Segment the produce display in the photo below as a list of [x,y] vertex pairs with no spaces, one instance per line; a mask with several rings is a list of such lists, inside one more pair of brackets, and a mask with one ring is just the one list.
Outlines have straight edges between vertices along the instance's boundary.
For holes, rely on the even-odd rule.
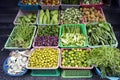
[[39,24],[58,24],[58,10],[54,10],[50,11],[47,9],[48,10],[43,11],[45,10],[40,10],[40,11],[39,14],[40,12],[39,17]]
[[[86,35],[85,34],[83,34],[83,32],[82,33],[81,26],[78,25],[66,25],[62,27],[62,32],[60,36],[60,43],[62,46],[67,46],[67,47],[70,47],[70,46],[86,46]],[[83,26],[84,27],[84,26]],[[84,28],[83,29],[84,29]]]
[[39,26],[38,28],[37,37],[35,39],[34,46],[57,46],[58,44],[58,39],[59,31],[59,27],[57,26]]
[[60,21],[61,19],[61,24],[77,24],[82,23],[83,19],[82,16],[82,12],[78,9],[71,7],[73,8],[68,8],[65,10],[61,10],[61,14]]
[[8,57],[6,64],[5,63],[4,68],[7,68],[5,69],[8,74],[12,75],[16,76],[14,75],[19,75],[23,73],[24,72],[26,72],[27,68],[26,70],[26,65],[28,64],[26,64],[28,60],[28,58],[29,54],[28,56],[29,52],[28,50],[24,51],[13,51],[10,53],[10,57]]
[[103,0],[82,0],[82,4],[101,4],[99,3]]
[[59,5],[60,4],[60,0],[42,0],[41,3],[43,5],[54,5],[52,6],[56,5]]
[[101,70],[101,77],[105,77],[106,75],[109,76],[116,76],[120,77],[120,66],[119,68],[120,64],[120,50],[116,48],[110,47],[106,47],[102,46],[104,47],[96,48],[92,49],[90,52],[89,59],[88,57],[89,61],[88,59],[89,64],[93,64]]
[[62,49],[61,58],[61,66],[64,67],[68,67],[69,68],[74,67],[78,68],[79,67],[83,68],[81,67],[88,67],[91,65],[88,65],[87,60],[89,58],[87,58],[90,54],[89,55],[90,50],[85,49],[87,50],[77,49],[64,49],[63,51]]
[[[10,35],[5,45],[5,49],[11,50],[11,49],[15,50],[10,53],[10,57],[6,58],[6,59],[3,65],[4,72],[11,76],[15,75],[19,76],[24,74],[28,71],[26,70],[29,69],[33,70],[31,74],[33,76],[46,76],[46,72],[49,76],[53,76],[56,72],[56,76],[58,76],[61,71],[59,71],[63,68],[61,75],[64,78],[88,78],[92,77],[91,70],[94,66],[101,70],[101,78],[106,78],[106,76],[120,77],[120,49],[115,48],[118,44],[115,35],[111,26],[106,20],[101,6],[102,4],[102,0],[19,0],[19,1],[18,5],[24,10],[30,10],[31,13],[27,13],[19,12],[15,19],[14,23],[16,24],[16,25]],[[31,12],[34,10],[38,9],[38,14]],[[31,45],[34,37],[33,45],[33,49],[31,49]],[[38,3],[40,4],[39,7],[41,8],[39,11],[38,8]],[[25,51],[18,51],[17,49],[23,50],[24,48],[25,50]],[[59,24],[61,24],[60,26],[59,28]],[[35,34],[36,32],[36,36],[34,36]],[[59,66],[61,69],[59,70]],[[94,48],[92,49],[89,48]]]
[[62,0],[62,4],[79,4],[80,2],[80,0]]
[[98,9],[94,7],[86,8],[88,7],[82,7],[84,8],[80,8],[80,10],[82,13],[83,19],[84,17],[84,22],[86,23],[99,22],[105,22],[105,18],[101,10],[102,9]]
[[52,68],[56,68],[58,65],[58,52],[59,54],[58,49],[45,47],[46,48],[38,48],[34,49],[29,58],[28,65],[29,68],[49,68],[47,69]]
[[22,5],[23,4],[30,5],[34,5],[38,4],[38,0],[21,0]]
[[107,23],[102,22],[102,23],[91,24],[87,24],[86,29],[87,27],[87,31],[89,44],[93,46],[98,45],[108,45],[115,44],[116,43],[115,39],[115,35],[114,35],[112,30],[109,24]]
[[25,15],[18,16],[16,23],[21,23],[24,19],[25,23],[35,23],[36,22],[36,18],[37,18],[36,14],[32,13],[29,14],[25,16]]
[[35,26],[31,26],[28,24],[27,24],[23,21],[21,22],[22,24],[15,26],[12,33],[9,38],[10,39],[7,44],[6,47],[14,47],[23,48],[27,48],[30,44],[31,40],[35,30]]

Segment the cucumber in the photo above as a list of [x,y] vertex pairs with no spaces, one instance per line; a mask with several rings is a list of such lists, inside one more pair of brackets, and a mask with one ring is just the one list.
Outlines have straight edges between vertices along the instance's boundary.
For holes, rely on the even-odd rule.
[[55,16],[53,15],[58,14],[58,10],[55,10],[50,12],[51,16]]
[[39,23],[42,24],[43,23],[42,19],[43,21],[44,12],[45,11],[41,10],[40,11]]
[[51,24],[57,24],[58,22],[58,14],[56,14],[52,17]]
[[45,13],[43,19],[43,24],[47,24],[47,17]]
[[46,11],[47,20],[47,24],[51,23],[50,22],[50,13],[48,9]]

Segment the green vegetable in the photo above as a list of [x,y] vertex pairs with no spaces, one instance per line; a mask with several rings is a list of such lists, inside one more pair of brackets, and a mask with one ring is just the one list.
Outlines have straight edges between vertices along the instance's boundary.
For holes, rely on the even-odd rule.
[[50,22],[50,14],[48,9],[46,10],[47,20],[47,24],[51,23]]
[[67,25],[63,27],[62,31],[63,31],[60,37],[60,44],[63,46],[85,46],[86,44],[86,36],[85,35],[81,33],[80,26],[75,25],[73,26],[69,26]]
[[38,29],[38,34],[36,35],[41,36],[54,36],[58,37],[59,33],[59,27],[57,26],[39,26]]
[[87,24],[86,29],[87,27],[88,40],[90,45],[94,46],[101,45],[111,45],[116,43],[115,39],[115,35],[113,35],[113,31],[112,30],[109,26],[108,23],[103,22],[101,23],[91,24]]
[[34,27],[29,25],[30,24],[25,23],[25,22],[23,19],[20,24],[21,25],[18,25],[15,27],[14,28],[13,34],[10,36],[10,41],[8,45],[6,46],[10,47],[14,47],[23,48],[27,48],[30,44],[30,42],[32,38],[34,31],[35,28]]
[[48,9],[44,11],[43,10],[39,11],[42,12],[40,14],[40,18],[39,16],[40,19],[39,24],[58,24],[58,11],[57,10],[49,11]]
[[62,0],[62,3],[65,4],[79,4],[80,2],[80,0]]
[[39,20],[40,22],[38,23],[42,24],[43,23],[43,19],[44,15],[45,14],[43,10],[40,10],[40,15]]
[[73,67],[88,67],[91,65],[88,65],[87,60],[86,62],[88,55],[89,57],[89,50],[75,49],[64,49],[61,54],[62,55],[61,64],[63,67],[70,67],[68,68]]
[[72,8],[68,8],[64,11],[61,11],[61,17],[60,17],[62,25],[63,24],[77,24],[82,22],[82,13],[81,15],[82,12],[78,9]]
[[51,24],[57,24],[58,22],[58,17],[57,19],[58,15],[59,14],[56,14],[52,17]]
[[43,24],[47,24],[47,17],[45,13],[43,19]]
[[35,23],[36,19],[36,14],[31,13],[27,15],[22,15],[18,17],[17,22],[17,23],[21,23],[22,19],[23,21],[24,19],[25,23]]
[[88,60],[86,61],[90,64],[88,65],[92,65],[92,64],[99,68],[101,71],[102,77],[105,77],[106,75],[109,76],[116,76],[120,77],[120,50],[116,48],[111,47],[107,47],[103,46],[104,47],[96,48],[95,48],[90,51],[90,55],[88,56]]

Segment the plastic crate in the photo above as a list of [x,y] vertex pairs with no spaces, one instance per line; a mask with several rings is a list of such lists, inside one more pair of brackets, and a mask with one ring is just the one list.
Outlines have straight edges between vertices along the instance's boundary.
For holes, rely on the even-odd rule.
[[[71,50],[71,48],[65,48],[67,49],[63,48],[65,49],[60,49],[60,68],[63,69],[72,69],[81,70],[79,69],[85,70],[89,70],[93,69],[94,66],[89,66],[91,67],[87,66],[89,67],[66,67],[62,66],[62,52],[65,50]],[[89,50],[90,52],[90,48],[86,48],[80,49],[82,48],[77,48],[75,49],[85,50]]]
[[[60,26],[59,37],[59,39],[58,46],[62,48],[84,48],[88,46],[88,42],[87,37],[86,28],[85,24],[64,24]],[[62,30],[64,26],[68,25],[66,26],[72,26],[76,25],[79,26],[82,33],[82,34],[86,35],[86,37],[85,46],[63,46],[60,41],[60,38],[62,34]]]
[[90,70],[63,70],[61,74],[62,77],[65,78],[91,78],[92,76],[92,74]]
[[[118,77],[106,76],[104,77],[110,80],[119,80],[120,78]],[[95,68],[95,73],[99,76],[101,77],[101,72],[96,66]]]
[[38,10],[39,9],[39,5],[38,4],[34,5],[29,5],[23,4],[22,5],[21,0],[18,1],[18,7],[19,5],[20,9],[25,10]]
[[[28,60],[26,68],[28,69],[37,70],[54,70],[58,69],[60,62],[59,64],[60,60],[60,49],[58,48],[52,47],[48,47],[51,48],[59,50],[58,51],[58,63],[56,67],[52,67],[40,68],[32,67],[28,67],[28,65],[30,57],[29,56]],[[32,49],[31,50],[31,55],[32,53],[35,49],[36,49],[38,48],[34,48]],[[39,47],[39,49],[42,49],[47,47]]]
[[[104,18],[104,22],[107,22],[103,11],[101,7],[100,6],[96,6],[92,5],[93,6],[83,6],[79,8],[90,8],[94,7],[96,10],[100,11]],[[84,24],[85,24],[89,23],[85,21],[85,20],[83,16]],[[98,20],[98,22],[99,22],[99,21]],[[93,22],[92,21],[92,23],[93,23]]]
[[15,25],[17,25],[21,23],[17,23],[17,19],[21,16],[24,15],[25,16],[31,13],[35,14],[36,16],[36,21],[34,23],[30,23],[28,24],[36,25],[37,23],[37,17],[38,11],[34,10],[28,10],[30,11],[23,10],[19,10],[16,17],[15,18],[14,22],[12,23]]
[[[39,19],[40,15],[40,11],[39,9],[38,13],[37,17],[38,15],[37,20],[37,24],[38,26],[43,25],[43,26],[48,25],[59,25],[60,23],[60,10],[58,10],[58,24],[42,24],[38,23],[41,21]],[[49,11],[56,10],[54,9],[50,9]],[[47,9],[42,9],[45,10]]]
[[[113,28],[112,28],[110,23],[107,23],[111,30],[112,35],[113,33],[114,40],[117,42],[115,44],[109,45],[105,45],[104,46],[108,46],[117,47],[118,46],[118,42],[115,36],[115,34],[113,30]],[[95,48],[102,47],[103,45],[98,45],[94,46],[93,44],[93,46],[89,44],[89,40],[88,42],[88,47],[91,48]],[[93,25],[98,23],[94,23],[92,24],[91,22],[92,26]]]
[[101,3],[95,4],[83,4],[83,0],[80,1],[80,6],[102,6],[103,4],[102,0],[99,2]]
[[60,70],[58,69],[54,70],[32,70],[31,75],[32,76],[60,76]]
[[14,74],[16,75],[12,74],[9,74],[8,71],[7,60],[8,62],[9,57],[7,57],[4,62],[3,65],[3,69],[6,74],[10,76],[22,76],[27,73],[27,71],[29,70],[25,69],[19,74]]
[[[34,29],[32,37],[30,41],[30,43],[28,47],[24,48],[11,46],[10,47],[8,46],[11,41],[10,39],[13,34],[16,27],[14,27],[10,35],[5,44],[4,48],[10,50],[17,50],[15,49],[20,50],[30,49],[32,44],[32,42],[34,38],[36,30],[36,27],[33,27]],[[32,27],[32,26],[31,25],[31,27]]]
[[[37,46],[36,47],[35,42],[37,38],[38,28],[37,31],[32,45],[33,48],[45,47],[58,48],[58,45],[54,46]],[[42,26],[37,26],[40,27],[47,27],[49,25],[45,26],[46,25]],[[58,26],[59,28],[59,25],[57,25],[53,26],[55,25],[51,26],[54,27]],[[58,38],[59,40],[59,37]]]

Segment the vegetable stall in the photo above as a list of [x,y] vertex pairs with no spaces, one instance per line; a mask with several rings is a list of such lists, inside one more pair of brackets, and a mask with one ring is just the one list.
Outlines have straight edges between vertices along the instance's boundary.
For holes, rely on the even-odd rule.
[[[5,61],[3,66],[5,73],[11,76],[20,76],[24,75],[27,71],[27,70],[31,70],[31,76],[60,76],[64,78],[91,78],[92,74],[91,69],[95,68],[98,75],[103,78],[120,77],[120,59],[119,61],[120,55],[120,50],[116,48],[118,47],[118,42],[114,33],[113,28],[110,23],[108,23],[106,19],[103,11],[101,6],[102,4],[102,0],[48,0],[21,0],[17,3],[23,5],[19,5],[20,9],[14,21],[15,26],[8,39],[3,49],[7,49],[11,51],[10,55]],[[22,65],[18,65],[19,62]],[[11,63],[14,62],[13,64]],[[16,67],[17,64],[18,66]]]

